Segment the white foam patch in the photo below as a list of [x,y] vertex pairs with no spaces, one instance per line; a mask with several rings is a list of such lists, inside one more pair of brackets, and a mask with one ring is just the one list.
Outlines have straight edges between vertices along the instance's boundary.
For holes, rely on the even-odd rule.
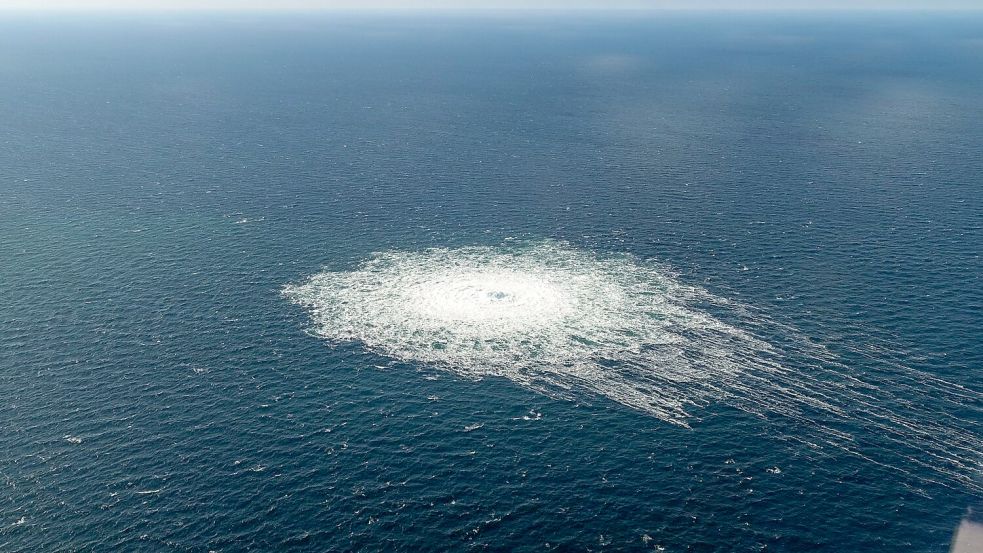
[[[920,424],[898,414],[877,394],[878,385],[856,380],[826,350],[749,308],[685,283],[664,266],[627,256],[600,256],[553,241],[500,246],[379,253],[349,271],[324,271],[302,284],[285,286],[284,295],[309,309],[315,334],[333,343],[357,342],[373,352],[404,362],[425,364],[469,378],[502,377],[553,397],[581,399],[599,395],[675,424],[688,426],[695,408],[719,401],[758,415],[782,414],[821,429],[812,436],[795,437],[811,445],[834,445],[863,456],[849,432],[838,428],[856,424],[881,429],[887,439],[914,450],[908,460],[971,484],[980,474],[980,436],[958,425]],[[901,393],[946,395],[959,405],[980,395],[907,369],[904,376],[916,381]],[[796,371],[785,367],[789,356],[801,360]]]
[[541,244],[509,251],[493,248],[436,249],[423,252],[390,252],[379,254],[351,272],[322,272],[303,285],[286,287],[286,295],[311,309],[317,334],[334,341],[358,341],[375,352],[404,361],[424,362],[469,377],[501,376],[552,395],[584,391],[602,395],[676,423],[685,423],[687,406],[700,401],[678,387],[683,382],[690,388],[693,381],[717,382],[733,378],[748,363],[766,363],[757,354],[769,345],[690,306],[698,300],[722,302],[703,291],[680,283],[663,269],[639,264],[628,258],[598,259],[590,254],[554,244]]

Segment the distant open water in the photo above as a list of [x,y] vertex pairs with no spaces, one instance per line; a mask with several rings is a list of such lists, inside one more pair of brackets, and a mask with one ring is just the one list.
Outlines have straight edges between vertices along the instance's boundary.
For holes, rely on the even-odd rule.
[[983,266],[983,18],[963,15],[671,15],[627,19],[526,16],[214,16],[2,17],[0,30],[0,551],[93,551],[564,550],[945,552],[958,519],[982,500]]

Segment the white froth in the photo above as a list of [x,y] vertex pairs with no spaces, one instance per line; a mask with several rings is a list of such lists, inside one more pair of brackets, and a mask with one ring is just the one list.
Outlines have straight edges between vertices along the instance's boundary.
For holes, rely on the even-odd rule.
[[[400,361],[425,364],[469,378],[503,377],[552,397],[579,398],[601,396],[684,427],[694,409],[718,401],[758,415],[780,414],[817,428],[816,435],[790,437],[803,442],[833,445],[861,456],[851,435],[834,427],[857,422],[881,430],[882,438],[912,451],[909,461],[971,484],[980,474],[980,437],[959,427],[914,421],[887,407],[924,394],[958,403],[974,393],[902,366],[897,369],[915,384],[898,392],[881,392],[876,383],[859,382],[826,350],[749,308],[684,283],[663,266],[626,256],[600,256],[553,241],[496,246],[379,253],[349,271],[323,271],[302,284],[285,286],[284,295],[311,311],[313,332],[333,343],[358,342],[371,351]],[[781,347],[758,336],[781,334]],[[783,359],[798,358],[799,370],[786,368]]]
[[323,272],[304,284],[285,288],[288,297],[312,309],[316,334],[333,341],[358,341],[375,352],[401,360],[432,364],[468,377],[501,376],[555,396],[585,391],[601,395],[683,425],[693,398],[675,388],[677,383],[728,378],[742,369],[750,352],[769,348],[765,343],[690,306],[693,301],[715,301],[708,293],[676,282],[666,270],[624,257],[604,259],[550,242],[509,251],[485,247],[382,253],[349,272]]

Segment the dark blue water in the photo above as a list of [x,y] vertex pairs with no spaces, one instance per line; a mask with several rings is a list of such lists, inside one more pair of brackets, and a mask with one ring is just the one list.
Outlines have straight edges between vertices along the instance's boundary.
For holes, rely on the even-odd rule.
[[[983,340],[983,21],[977,16],[662,16],[638,18],[306,16],[4,17],[0,34],[0,551],[652,550],[679,551],[944,551],[965,509],[980,502]],[[699,407],[686,429],[599,396],[559,401],[496,377],[474,382],[422,364],[390,362],[353,342],[334,346],[309,334],[309,314],[281,296],[281,288],[327,268],[350,269],[376,251],[502,244],[513,237],[669,264],[681,281],[744,304],[774,322],[762,339],[779,344],[794,332],[829,350],[839,377],[868,392],[887,415],[848,413],[833,423],[853,442],[849,449],[822,445],[821,411],[799,419],[749,412],[723,400]],[[926,446],[925,428],[951,428],[959,443]],[[791,354],[782,363],[809,378],[818,362]]]

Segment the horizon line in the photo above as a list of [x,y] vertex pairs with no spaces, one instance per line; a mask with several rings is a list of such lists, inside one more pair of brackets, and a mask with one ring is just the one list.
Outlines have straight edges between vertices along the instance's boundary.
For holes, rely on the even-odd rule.
[[886,13],[895,12],[918,13],[947,12],[983,12],[983,6],[893,6],[877,7],[863,6],[849,7],[839,6],[823,7],[807,6],[775,7],[763,6],[725,7],[659,6],[655,7],[625,6],[601,7],[597,6],[541,7],[511,6],[506,7],[478,6],[451,7],[435,6],[399,7],[387,6],[357,6],[353,7],[331,6],[246,6],[242,7],[224,6],[110,6],[104,5],[48,7],[44,6],[5,6],[0,3],[0,13],[220,13],[425,13],[531,13],[538,12],[555,14],[570,13],[622,12],[649,12],[748,13]]

